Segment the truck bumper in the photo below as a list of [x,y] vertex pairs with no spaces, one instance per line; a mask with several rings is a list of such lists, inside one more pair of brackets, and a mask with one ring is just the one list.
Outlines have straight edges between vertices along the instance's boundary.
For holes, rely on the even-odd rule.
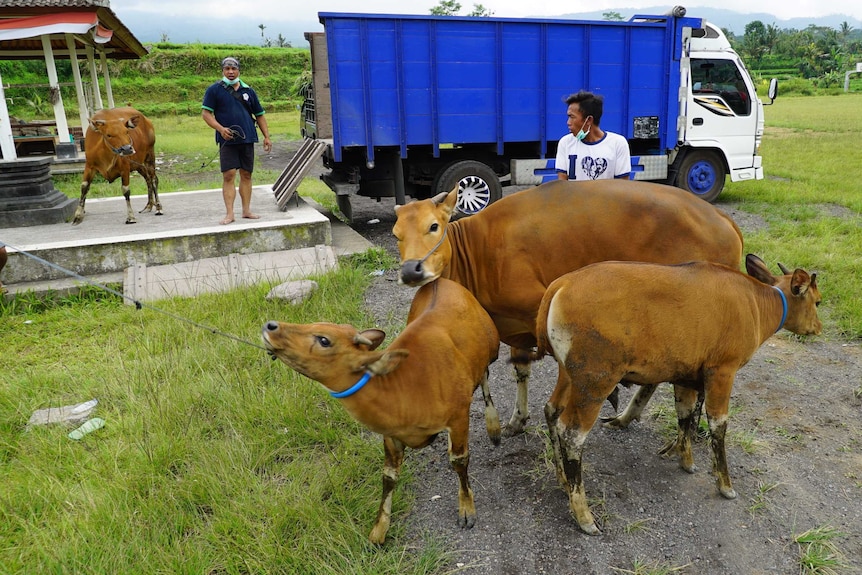
[[731,182],[736,182],[754,180],[760,180],[764,178],[763,167],[753,167],[744,169],[734,170],[730,173],[731,178]]
[[359,183],[351,183],[339,178],[333,171],[322,175],[321,178],[328,187],[339,196],[355,194],[359,191]]

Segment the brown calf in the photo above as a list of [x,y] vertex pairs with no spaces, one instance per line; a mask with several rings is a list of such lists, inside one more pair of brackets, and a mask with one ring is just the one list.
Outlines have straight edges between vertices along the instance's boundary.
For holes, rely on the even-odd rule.
[[474,526],[476,511],[467,473],[469,458],[468,444],[470,407],[475,389],[481,385],[485,403],[485,418],[488,433],[495,445],[500,442],[500,423],[488,389],[487,368],[497,357],[499,340],[496,328],[488,315],[469,292],[456,283],[443,279],[419,288],[415,295],[404,331],[383,351],[376,350],[385,337],[384,332],[374,329],[359,331],[352,326],[323,323],[300,325],[270,321],[263,326],[263,338],[271,354],[302,374],[321,383],[347,410],[356,420],[383,436],[385,453],[382,501],[369,539],[374,544],[383,544],[390,523],[391,499],[403,459],[405,446],[417,449],[427,446],[441,431],[448,430],[450,463],[459,477],[459,525],[468,528]]
[[110,183],[120,177],[127,208],[127,224],[136,223],[130,200],[130,171],[137,171],[147,183],[148,203],[141,212],[149,212],[155,207],[157,215],[162,215],[162,210],[158,195],[158,178],[155,165],[155,132],[152,124],[143,114],[131,107],[98,110],[89,120],[85,141],[86,162],[82,179],[80,200],[72,221],[73,226],[82,222],[85,212],[85,200],[94,177],[98,173]]
[[815,275],[798,268],[792,274],[782,267],[783,276],[773,276],[759,257],[747,255],[746,268],[750,276],[721,265],[702,262],[671,266],[626,262],[601,262],[565,275],[552,283],[542,301],[537,322],[540,355],[552,352],[559,365],[558,382],[545,409],[558,479],[568,494],[570,507],[581,529],[588,534],[600,533],[587,504],[582,477],[583,444],[601,409],[602,402],[620,381],[650,387],[669,380],[674,386],[679,429],[677,439],[663,449],[661,453],[679,453],[681,468],[694,473],[691,445],[695,424],[695,405],[698,392],[704,392],[717,486],[724,498],[736,498],[728,472],[725,447],[728,407],[735,374],[767,339],[782,327],[800,335],[819,334],[822,328],[816,309],[821,299]]

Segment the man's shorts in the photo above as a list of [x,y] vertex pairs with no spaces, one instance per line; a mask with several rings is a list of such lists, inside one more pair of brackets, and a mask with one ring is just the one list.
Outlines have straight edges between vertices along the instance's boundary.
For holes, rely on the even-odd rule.
[[246,144],[235,144],[231,145],[227,144],[222,145],[220,149],[220,167],[222,173],[233,169],[241,169],[251,173],[253,172],[254,162],[254,144],[248,143]]

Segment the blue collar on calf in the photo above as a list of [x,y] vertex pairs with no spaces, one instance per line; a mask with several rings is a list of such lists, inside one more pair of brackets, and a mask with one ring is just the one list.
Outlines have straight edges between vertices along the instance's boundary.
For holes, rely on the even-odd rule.
[[349,388],[340,392],[330,392],[330,395],[335,398],[343,398],[348,397],[352,395],[361,389],[371,378],[373,374],[367,370],[364,375],[360,379],[358,382]]
[[783,311],[781,321],[777,329],[776,328],[776,333],[781,330],[784,325],[786,318],[787,318],[788,308],[787,300],[785,294],[776,286],[770,286],[778,292],[781,298],[783,307]]

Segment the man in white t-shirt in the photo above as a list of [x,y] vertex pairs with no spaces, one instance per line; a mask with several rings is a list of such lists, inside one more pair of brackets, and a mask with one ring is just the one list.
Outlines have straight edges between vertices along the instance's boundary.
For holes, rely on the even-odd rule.
[[619,134],[604,131],[599,127],[603,109],[603,98],[586,91],[581,91],[569,96],[565,101],[567,105],[567,123],[570,133],[561,138],[558,145],[555,166],[558,178],[562,180],[589,180],[618,178],[629,179],[631,170],[631,158],[627,140]]

